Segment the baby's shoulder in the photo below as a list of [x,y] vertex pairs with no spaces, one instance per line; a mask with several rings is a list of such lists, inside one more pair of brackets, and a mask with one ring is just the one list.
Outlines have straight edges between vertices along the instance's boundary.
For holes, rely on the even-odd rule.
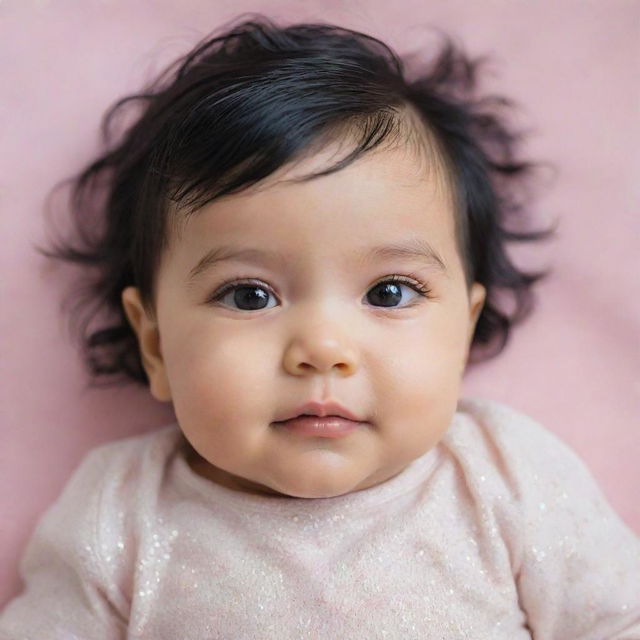
[[571,476],[577,482],[588,477],[589,473],[583,460],[558,436],[532,417],[508,405],[496,401],[478,397],[466,397],[460,399],[453,426],[444,437],[442,443],[469,473],[499,476],[518,494],[530,491],[532,487],[542,488],[551,486],[556,479]]
[[71,478],[70,483],[81,484],[87,487],[92,486],[101,496],[101,501],[108,502],[112,506],[119,502],[130,501],[139,493],[147,493],[159,484],[166,470],[167,463],[176,450],[180,436],[180,431],[176,423],[157,428],[152,431],[107,442],[90,449],[81,461]]
[[82,464],[89,460],[114,467],[127,466],[133,462],[140,462],[148,457],[158,462],[162,460],[174,451],[180,435],[180,430],[176,423],[171,423],[143,433],[108,441],[89,449],[81,463]]
[[72,521],[86,524],[87,528],[99,530],[103,528],[109,529],[114,519],[118,517],[123,525],[124,518],[120,514],[136,513],[136,507],[158,491],[167,463],[178,443],[180,432],[176,424],[164,426],[150,432],[110,441],[94,447],[84,454],[79,463],[71,474],[58,497],[48,510],[47,520]]
[[37,574],[44,563],[53,556],[64,562],[65,570],[71,569],[83,580],[100,584],[114,601],[125,607],[131,590],[132,578],[138,552],[137,543],[140,524],[155,514],[158,495],[169,459],[179,443],[180,432],[177,425],[167,425],[151,432],[108,442],[94,447],[87,452],[69,477],[60,494],[41,516],[26,549],[22,569],[25,575]]
[[496,446],[517,447],[527,447],[533,444],[546,445],[564,445],[559,438],[539,422],[531,416],[506,404],[485,398],[466,396],[459,399],[454,426],[446,435],[461,444],[466,440],[471,441],[485,440],[492,441]]

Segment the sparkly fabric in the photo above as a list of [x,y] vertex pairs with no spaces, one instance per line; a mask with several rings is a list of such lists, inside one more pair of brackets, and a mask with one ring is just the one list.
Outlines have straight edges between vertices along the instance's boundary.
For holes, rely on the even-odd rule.
[[40,520],[19,567],[26,589],[0,614],[0,637],[4,640],[144,639],[155,640],[358,639],[387,638],[587,640],[640,639],[640,541],[611,509],[582,462],[561,441],[531,419],[502,404],[476,398],[461,399],[450,428],[440,444],[383,485],[334,498],[310,499],[246,494],[215,484],[192,472],[185,459],[184,438],[175,423],[151,433],[101,445],[86,456],[59,497]]

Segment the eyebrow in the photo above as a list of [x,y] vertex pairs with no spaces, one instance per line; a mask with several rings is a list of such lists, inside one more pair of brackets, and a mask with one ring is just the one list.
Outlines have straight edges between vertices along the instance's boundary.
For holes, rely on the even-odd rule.
[[[435,249],[424,239],[415,238],[402,242],[376,246],[356,254],[356,260],[363,264],[392,259],[407,259],[418,260],[448,276],[447,268],[444,261]],[[222,246],[208,251],[191,270],[187,278],[187,282],[190,287],[198,278],[202,274],[217,264],[228,261],[242,261],[265,265],[274,264],[285,265],[288,261],[286,256],[278,252],[273,252],[252,248],[236,248],[229,246]]]

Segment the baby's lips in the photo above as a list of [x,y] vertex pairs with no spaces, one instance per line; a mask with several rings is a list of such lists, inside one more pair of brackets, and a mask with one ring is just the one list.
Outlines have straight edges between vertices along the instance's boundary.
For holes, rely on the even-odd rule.
[[303,415],[314,415],[319,417],[334,416],[341,417],[356,422],[363,422],[363,420],[354,413],[349,410],[336,401],[333,400],[324,402],[311,400],[279,417],[275,422],[283,422],[297,417]]

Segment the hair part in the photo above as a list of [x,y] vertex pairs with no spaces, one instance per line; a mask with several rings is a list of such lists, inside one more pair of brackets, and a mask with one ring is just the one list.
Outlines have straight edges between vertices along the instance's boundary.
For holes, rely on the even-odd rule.
[[[523,321],[532,310],[532,285],[548,274],[521,271],[506,254],[507,242],[532,242],[550,237],[556,228],[522,231],[529,210],[528,199],[518,196],[528,184],[536,165],[518,158],[515,152],[522,136],[508,125],[501,110],[514,104],[503,97],[474,95],[483,58],[471,59],[447,36],[430,66],[422,62],[416,79],[407,80],[403,60],[381,40],[353,30],[326,24],[277,25],[265,16],[255,16],[203,39],[187,54],[174,62],[140,93],[124,97],[110,107],[102,119],[103,153],[76,175],[56,186],[71,185],[72,236],[37,251],[48,257],[89,267],[69,295],[71,332],[80,343],[93,387],[133,381],[149,386],[136,337],[120,302],[123,288],[137,285],[147,313],[154,314],[156,276],[163,255],[188,219],[213,200],[243,192],[283,169],[336,141],[349,141],[354,148],[343,158],[324,170],[298,179],[307,180],[338,171],[366,153],[385,145],[402,145],[421,153],[427,172],[439,167],[452,191],[456,237],[468,287],[476,281],[484,285],[488,294],[473,335],[470,363],[483,361],[498,355],[507,344],[513,326]],[[138,105],[140,112],[129,127],[116,135],[115,122],[126,107]],[[510,313],[501,303],[503,294],[510,294],[516,306]],[[107,314],[103,327],[90,327],[94,318]]]

